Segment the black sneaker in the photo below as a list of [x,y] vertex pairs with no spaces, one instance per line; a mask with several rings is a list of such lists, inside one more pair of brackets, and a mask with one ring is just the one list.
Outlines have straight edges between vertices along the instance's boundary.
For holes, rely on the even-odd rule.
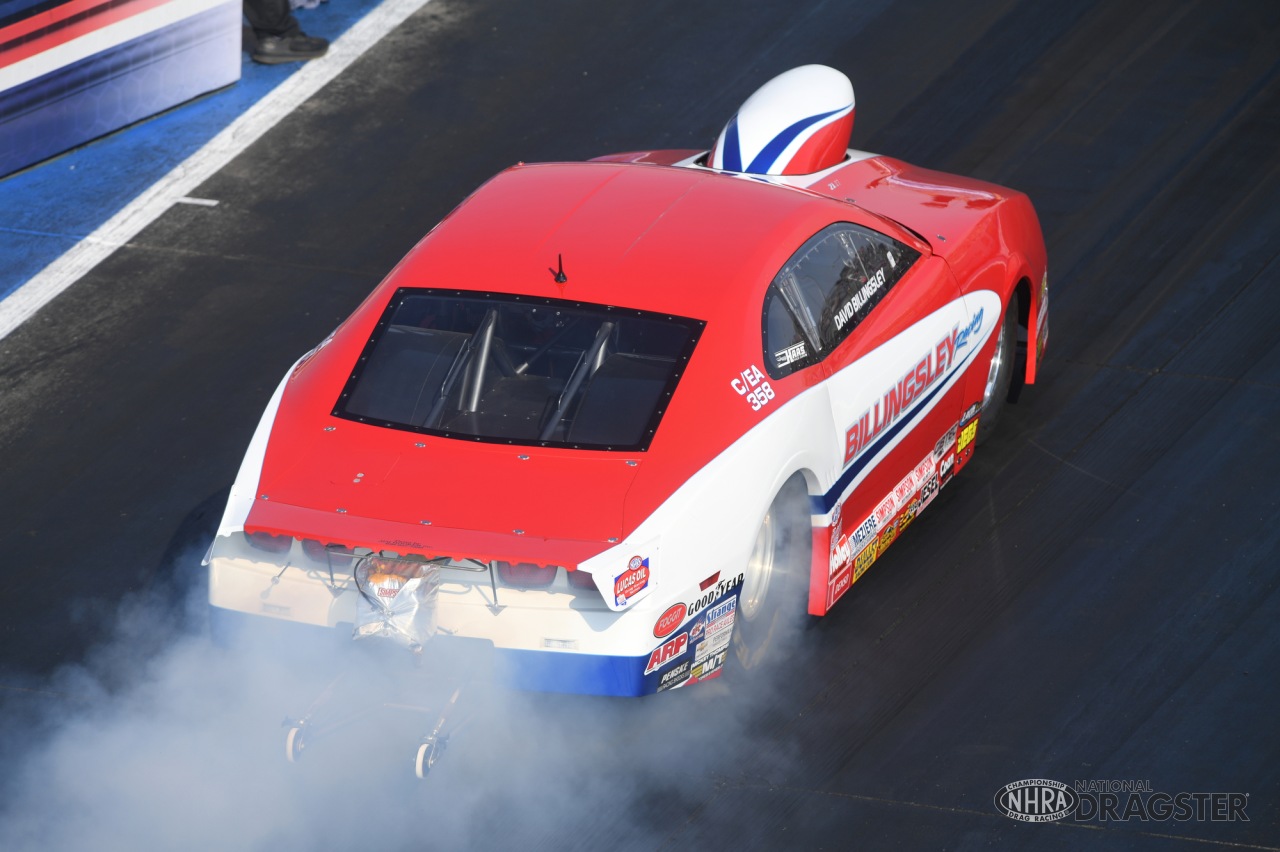
[[306,61],[324,56],[327,52],[329,43],[326,39],[308,36],[304,33],[300,32],[286,36],[259,36],[251,57],[254,61],[265,64],[277,64],[296,61]]

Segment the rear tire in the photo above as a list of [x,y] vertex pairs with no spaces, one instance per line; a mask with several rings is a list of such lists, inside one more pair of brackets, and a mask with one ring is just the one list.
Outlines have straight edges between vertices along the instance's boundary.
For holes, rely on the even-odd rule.
[[730,655],[736,667],[749,670],[760,668],[778,660],[785,635],[799,626],[806,610],[812,539],[809,517],[807,492],[802,477],[795,475],[787,482],[775,497],[758,530],[752,552],[744,570],[744,577],[738,600]]
[[976,444],[983,444],[995,430],[1003,407],[1008,399],[1013,375],[1017,334],[1017,310],[1016,297],[1012,297],[1004,314],[997,341],[995,351],[989,364],[987,380],[984,389],[976,438]]

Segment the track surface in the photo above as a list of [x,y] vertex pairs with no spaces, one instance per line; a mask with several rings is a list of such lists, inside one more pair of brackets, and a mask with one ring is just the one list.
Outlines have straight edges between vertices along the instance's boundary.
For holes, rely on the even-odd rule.
[[[1047,368],[941,500],[805,639],[774,701],[756,696],[722,736],[694,718],[732,693],[616,711],[645,732],[631,739],[611,723],[607,704],[572,723],[592,769],[577,777],[535,747],[516,756],[550,762],[550,788],[528,791],[543,819],[531,820],[511,777],[469,765],[467,783],[492,795],[468,842],[480,846],[661,848],[983,848],[1055,849],[1280,848],[1280,497],[1280,6],[1266,0],[1118,3],[1114,0],[720,3],[435,1],[200,190],[217,208],[177,206],[0,345],[0,636],[0,665],[13,719],[25,718],[28,697],[59,666],[81,661],[114,624],[119,601],[133,593],[178,594],[189,581],[261,409],[285,369],[343,318],[423,233],[487,176],[518,160],[580,159],[612,151],[707,146],[739,103],[764,80],[791,66],[818,61],[847,71],[859,95],[853,146],[1021,188],[1036,202],[1048,243],[1053,309]],[[1247,821],[1021,825],[996,814],[991,797],[1004,783],[1032,778],[1147,780],[1154,790],[1250,793]],[[628,775],[629,748],[650,753],[643,781]],[[596,793],[587,805],[561,789],[587,779]]]

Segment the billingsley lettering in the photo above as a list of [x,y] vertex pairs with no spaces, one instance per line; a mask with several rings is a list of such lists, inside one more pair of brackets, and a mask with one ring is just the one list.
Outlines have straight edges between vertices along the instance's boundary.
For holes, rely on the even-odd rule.
[[852,462],[872,440],[898,420],[911,403],[942,377],[954,363],[960,331],[958,325],[891,387],[856,420],[846,433],[846,445],[845,464]]

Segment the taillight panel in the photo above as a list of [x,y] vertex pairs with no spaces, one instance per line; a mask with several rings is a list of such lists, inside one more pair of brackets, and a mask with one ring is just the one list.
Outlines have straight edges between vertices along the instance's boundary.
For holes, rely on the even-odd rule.
[[246,534],[246,538],[251,546],[264,551],[274,553],[284,553],[290,549],[293,541],[292,536],[278,535],[260,531],[250,532]]
[[503,582],[509,585],[522,588],[544,588],[549,586],[553,583],[558,569],[554,566],[542,566],[531,563],[511,563],[500,561],[496,563],[499,576]]

